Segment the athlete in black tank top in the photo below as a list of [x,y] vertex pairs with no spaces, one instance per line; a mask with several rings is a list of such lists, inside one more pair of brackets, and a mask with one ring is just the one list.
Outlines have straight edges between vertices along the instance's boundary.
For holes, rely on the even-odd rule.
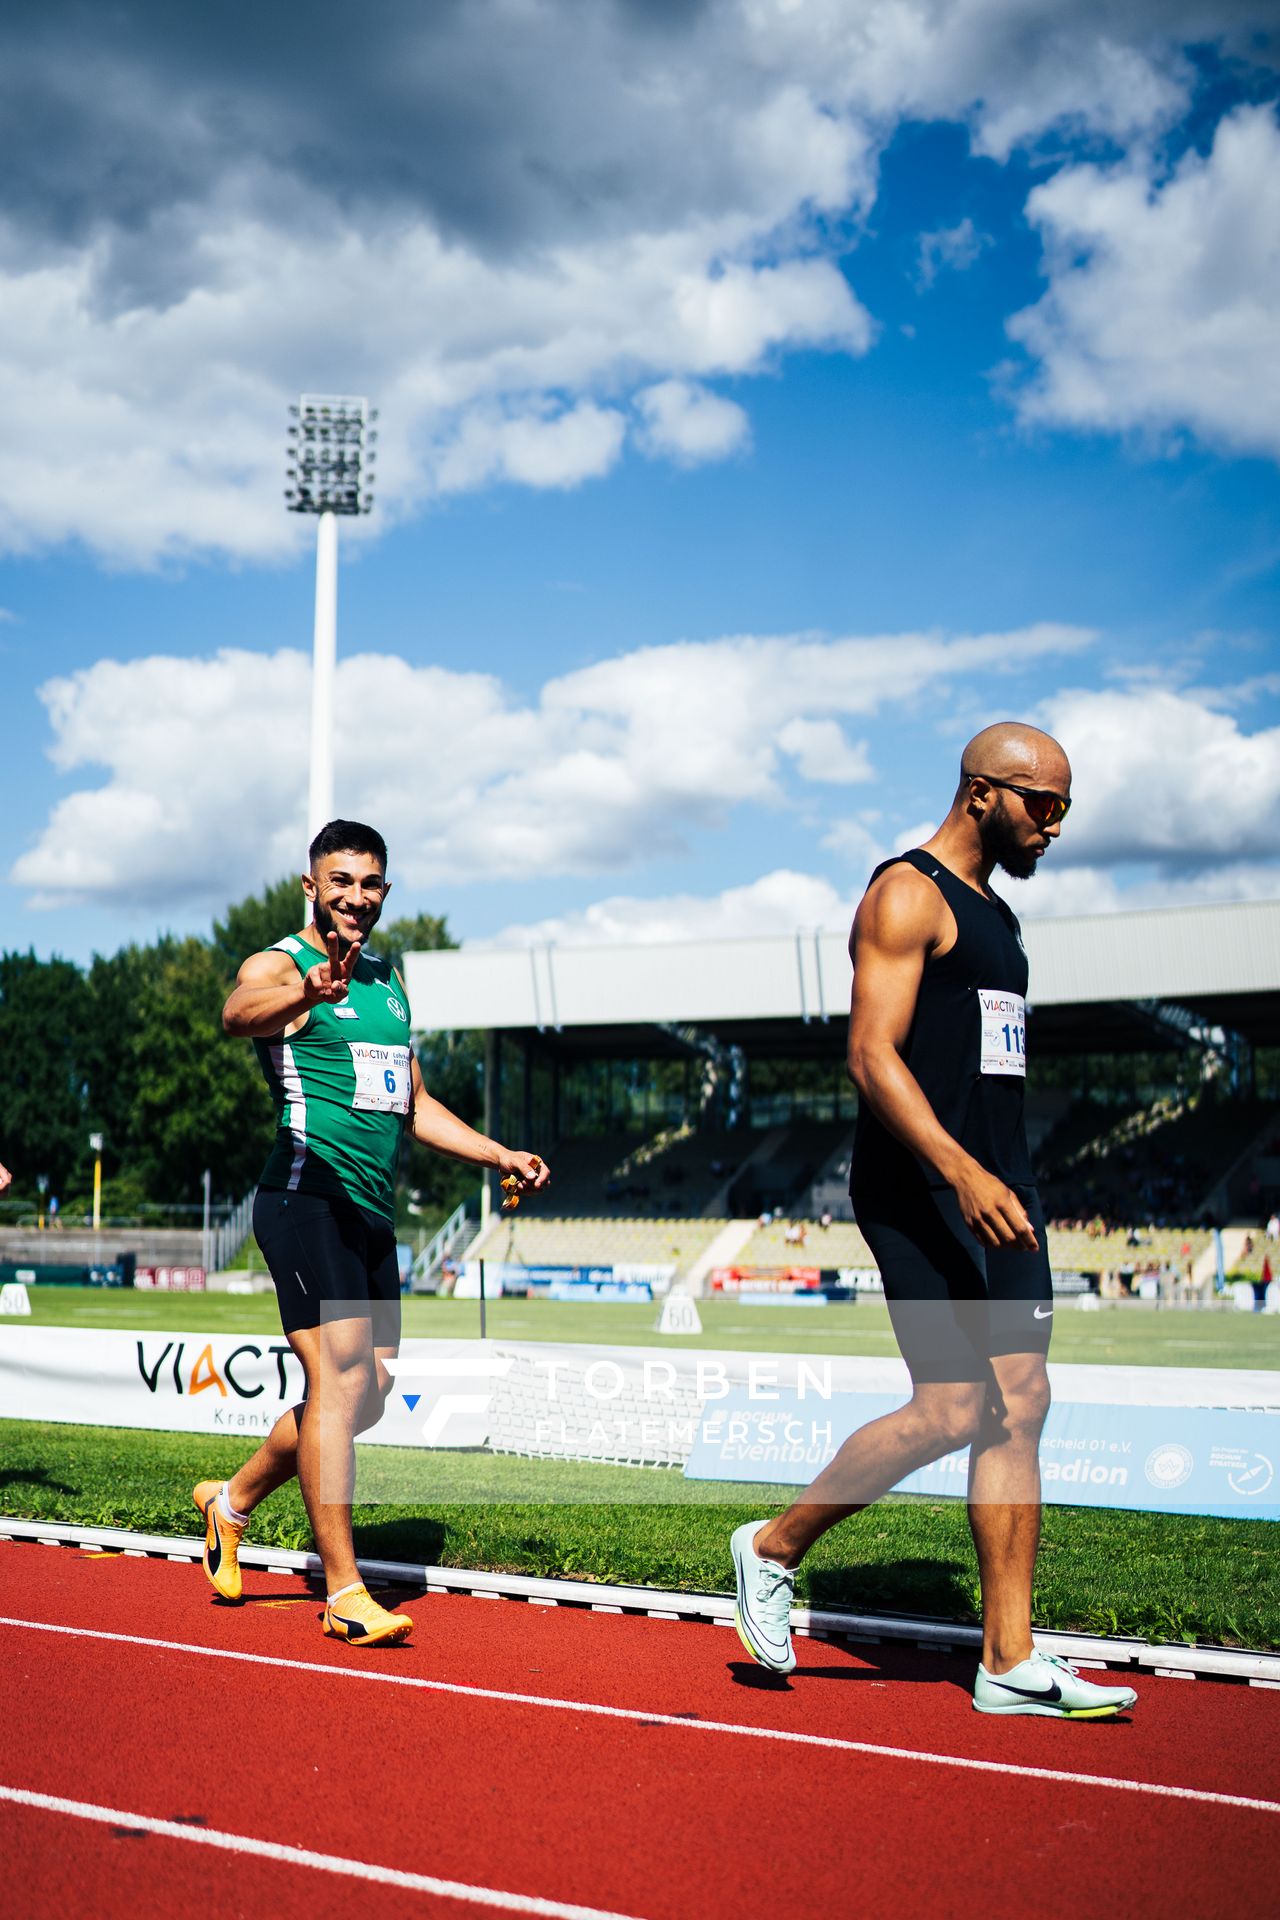
[[[1012,1187],[1032,1184],[1025,1133],[1025,1002],[1029,967],[1016,916],[997,895],[968,886],[931,854],[917,848],[876,868],[870,886],[895,864],[909,865],[936,886],[955,920],[956,940],[949,949],[926,959],[902,1058],[944,1128],[970,1155]],[[886,1125],[867,1100],[859,1106],[853,1163],[854,1178],[866,1190],[896,1184],[911,1192],[921,1176],[935,1189],[947,1186],[936,1170],[921,1162]]]
[[788,1618],[795,1568],[817,1538],[897,1485],[909,1472],[967,1444],[970,1452],[968,1499],[982,1586],[983,1650],[973,1701],[982,1712],[1097,1717],[1128,1709],[1137,1697],[1130,1688],[1099,1688],[1033,1648],[1031,1595],[1039,1528],[1038,1440],[1050,1399],[1045,1357],[1053,1308],[1043,1223],[1031,1180],[1024,1130],[1026,960],[1014,916],[987,884],[995,866],[1028,878],[1057,835],[1070,803],[1070,766],[1060,745],[1035,728],[1004,723],[984,730],[965,748],[959,784],[948,817],[926,845],[876,870],[854,922],[849,1069],[861,1095],[851,1183],[858,1220],[876,1258],[912,1384],[911,1401],[854,1433],[798,1501],[776,1520],[745,1523],[733,1536],[739,1634],[757,1661],[784,1673],[794,1665]]

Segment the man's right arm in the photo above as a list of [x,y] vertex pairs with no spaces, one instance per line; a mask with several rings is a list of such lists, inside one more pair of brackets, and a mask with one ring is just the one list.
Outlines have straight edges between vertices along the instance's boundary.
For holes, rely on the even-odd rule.
[[266,951],[249,956],[239,970],[235,987],[225,1004],[222,1018],[224,1031],[235,1036],[265,1038],[279,1035],[305,1018],[314,1002],[307,997],[307,981],[285,953]]
[[909,868],[893,868],[871,887],[858,910],[851,941],[854,971],[847,1068],[860,1094],[888,1130],[955,1190],[965,1222],[982,1244],[1036,1246],[1034,1232],[1018,1197],[1003,1182],[983,1168],[942,1125],[903,1057],[926,962],[946,932],[947,909],[933,885]]
[[222,1010],[224,1031],[239,1036],[266,1038],[297,1032],[314,1006],[344,1001],[361,952],[361,942],[353,941],[342,955],[336,933],[330,932],[326,939],[326,955],[316,950],[316,964],[301,975],[286,954],[272,949],[250,956],[240,968],[236,986]]

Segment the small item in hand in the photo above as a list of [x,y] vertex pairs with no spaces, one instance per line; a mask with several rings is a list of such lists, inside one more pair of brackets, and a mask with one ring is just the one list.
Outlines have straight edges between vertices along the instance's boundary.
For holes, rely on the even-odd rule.
[[506,1196],[502,1203],[502,1210],[509,1211],[518,1207],[520,1198],[518,1177],[514,1174],[510,1174],[502,1179],[500,1184]]

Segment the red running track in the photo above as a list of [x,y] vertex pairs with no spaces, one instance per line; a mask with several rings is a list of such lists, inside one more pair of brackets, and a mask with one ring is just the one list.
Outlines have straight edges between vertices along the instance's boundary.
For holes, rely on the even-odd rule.
[[317,1602],[299,1580],[249,1572],[243,1608],[216,1604],[198,1567],[17,1544],[0,1546],[0,1668],[5,1706],[0,1822],[10,1920],[65,1914],[131,1920],[178,1914],[347,1916],[358,1902],[380,1916],[579,1911],[660,1920],[729,1920],[778,1901],[794,1915],[1163,1915],[1169,1920],[1263,1909],[1280,1875],[1280,1692],[1144,1677],[1132,1721],[1069,1724],[974,1715],[962,1662],[870,1646],[855,1652],[801,1639],[798,1671],[784,1683],[750,1665],[726,1629],[447,1595],[404,1601],[418,1622],[409,1647],[358,1652],[320,1635]]

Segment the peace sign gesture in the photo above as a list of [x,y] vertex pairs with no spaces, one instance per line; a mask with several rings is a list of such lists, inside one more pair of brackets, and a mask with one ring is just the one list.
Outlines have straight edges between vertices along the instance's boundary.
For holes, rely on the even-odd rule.
[[340,946],[337,934],[331,931],[326,938],[328,958],[314,966],[305,974],[304,991],[307,1005],[340,1002],[347,997],[349,984],[362,950],[361,941],[352,941],[344,957],[340,953]]

